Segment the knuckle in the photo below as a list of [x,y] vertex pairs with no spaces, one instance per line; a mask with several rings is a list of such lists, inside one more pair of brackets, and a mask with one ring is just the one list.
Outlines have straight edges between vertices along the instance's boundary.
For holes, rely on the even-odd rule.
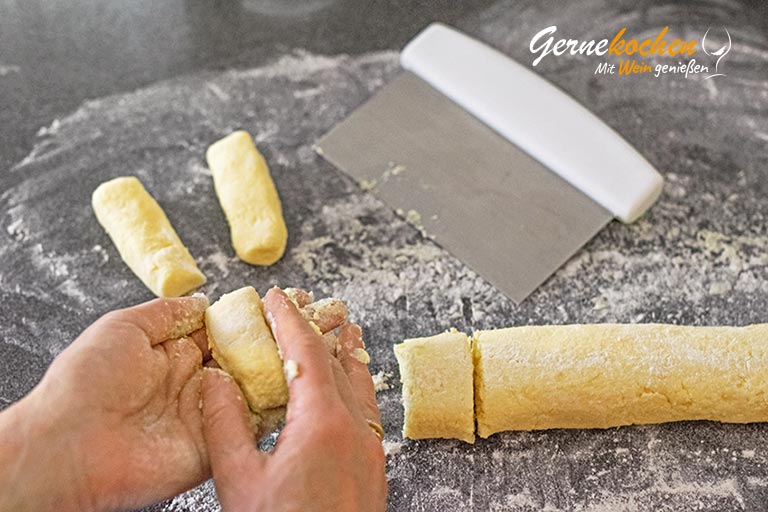
[[130,315],[125,310],[119,309],[108,312],[99,318],[98,322],[104,324],[117,324],[124,323],[128,321]]
[[208,424],[213,428],[229,423],[230,417],[230,404],[221,400],[213,400],[206,402],[204,399],[203,406],[204,416]]
[[317,428],[313,430],[313,434],[318,442],[325,444],[334,444],[341,439],[349,439],[353,432],[353,422],[351,416],[344,406],[336,406],[328,410],[324,421]]

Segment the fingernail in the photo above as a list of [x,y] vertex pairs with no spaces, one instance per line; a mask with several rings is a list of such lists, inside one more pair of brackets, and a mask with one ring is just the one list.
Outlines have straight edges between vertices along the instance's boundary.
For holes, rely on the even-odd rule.
[[365,348],[365,344],[362,338],[362,331],[359,325],[355,324],[348,324],[341,328],[345,330],[349,333],[347,335],[342,337],[347,341],[343,344],[348,351],[352,351],[357,344]]
[[232,377],[226,372],[219,368],[209,367],[203,367],[203,379],[207,379],[205,378],[211,379],[224,378],[222,379],[232,380]]

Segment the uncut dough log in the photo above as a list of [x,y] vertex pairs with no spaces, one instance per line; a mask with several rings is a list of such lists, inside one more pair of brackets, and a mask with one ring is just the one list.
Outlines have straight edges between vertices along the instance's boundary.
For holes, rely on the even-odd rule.
[[244,131],[237,131],[211,145],[207,150],[206,158],[212,173],[216,193],[230,225],[231,240],[238,257],[251,264],[270,265],[280,259],[284,253],[287,240],[287,231],[282,212],[281,202],[265,161],[256,148],[250,135]]
[[602,324],[598,325],[532,326],[479,332],[474,335],[475,395],[478,435],[485,438],[499,431],[562,428],[603,428],[623,425],[656,423],[685,420],[710,420],[739,423],[768,421],[768,400],[765,394],[768,377],[768,324],[745,327],[693,327],[651,324],[628,325]]
[[474,443],[473,378],[473,367],[470,343],[466,334],[453,330],[436,336],[406,340],[393,348],[399,364],[405,413],[403,436],[414,439],[429,438],[457,438],[470,443]]
[[101,184],[92,194],[92,206],[98,220],[111,238],[122,258],[129,267],[154,294],[160,297],[177,297],[203,284],[206,280],[189,252],[183,244],[161,208],[135,177],[119,177]]
[[285,405],[288,399],[288,390],[283,371],[283,364],[269,326],[264,317],[262,301],[253,287],[245,287],[224,295],[206,310],[205,319],[209,342],[213,357],[225,372],[230,374],[240,387],[252,411],[256,413]]

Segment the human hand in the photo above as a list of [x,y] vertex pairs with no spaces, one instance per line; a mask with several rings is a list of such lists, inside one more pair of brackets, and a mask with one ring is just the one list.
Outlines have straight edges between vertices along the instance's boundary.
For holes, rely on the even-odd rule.
[[206,334],[201,327],[208,302],[206,298],[188,297],[179,299],[159,299],[105,315],[87,329],[55,359],[40,383],[29,395],[0,415],[0,488],[0,510],[102,510],[136,508],[176,494],[204,480],[210,473],[201,427],[200,398],[201,362],[209,357]]
[[385,456],[379,439],[366,420],[380,424],[381,420],[374,393],[373,383],[367,368],[352,355],[355,348],[363,348],[360,327],[346,324],[338,334],[341,348],[338,360],[329,355],[322,340],[301,316],[283,291],[273,289],[265,296],[264,305],[284,361],[293,360],[298,364],[298,375],[289,383],[290,395],[285,426],[280,435],[274,453],[268,454],[258,451],[248,420],[247,406],[238,387],[228,375],[215,369],[204,369],[202,385],[203,411],[203,428],[218,496],[224,511],[258,510],[279,511],[384,511],[386,500]]

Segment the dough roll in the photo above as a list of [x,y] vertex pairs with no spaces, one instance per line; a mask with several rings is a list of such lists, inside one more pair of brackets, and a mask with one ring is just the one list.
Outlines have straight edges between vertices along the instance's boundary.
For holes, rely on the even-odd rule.
[[287,231],[282,212],[281,202],[265,161],[256,148],[250,135],[244,131],[237,131],[211,145],[207,150],[206,158],[213,176],[215,190],[222,208],[229,223],[232,244],[239,258],[251,264],[271,265],[281,258],[285,250],[287,241]]
[[92,194],[92,206],[98,220],[111,238],[122,258],[130,268],[155,295],[162,297],[177,297],[203,284],[207,280],[178,236],[162,209],[135,177],[120,177],[101,184]]
[[252,411],[258,414],[262,411],[285,405],[288,399],[288,390],[283,371],[283,363],[271,331],[264,317],[263,305],[259,295],[253,287],[245,287],[224,295],[206,310],[205,319],[209,342],[213,357],[225,372],[230,374],[240,387]]
[[475,372],[475,404],[478,435],[484,438],[501,431],[561,428],[597,428],[687,420],[708,420],[739,423],[768,421],[768,401],[765,394],[768,381],[768,324],[745,327],[692,327],[651,324],[627,325],[604,324],[600,325],[533,326],[479,332],[474,336],[473,353]]
[[[264,306],[255,288],[248,286],[224,295],[206,310],[205,319],[209,344],[214,359],[237,383],[241,389],[250,409],[252,428],[260,436],[271,433],[284,419],[289,396],[287,378],[300,377],[302,370],[295,361],[286,361],[284,365],[270,327],[265,318]],[[313,302],[313,295],[302,290],[290,289],[286,291],[297,307],[299,312],[323,338],[332,354],[336,353],[338,342],[335,330],[347,322],[347,307],[338,299],[327,299]]]
[[436,336],[406,340],[393,348],[399,364],[405,413],[403,435],[412,439],[431,438],[457,438],[470,443],[474,443],[473,376],[473,367],[470,343],[466,334],[453,330]]

